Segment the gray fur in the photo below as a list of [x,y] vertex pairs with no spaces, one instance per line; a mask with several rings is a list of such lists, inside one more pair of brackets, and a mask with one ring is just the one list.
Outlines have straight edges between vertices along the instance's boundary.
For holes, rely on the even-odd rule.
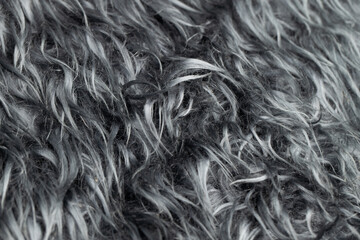
[[360,40],[360,3],[356,0],[183,0],[0,0],[0,239],[238,239],[360,239]]

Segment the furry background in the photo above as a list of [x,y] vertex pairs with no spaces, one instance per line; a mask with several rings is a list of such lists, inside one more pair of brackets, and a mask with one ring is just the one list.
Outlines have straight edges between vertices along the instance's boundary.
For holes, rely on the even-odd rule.
[[360,25],[360,1],[354,0],[145,0],[0,0],[0,7],[0,239],[202,239],[360,239]]

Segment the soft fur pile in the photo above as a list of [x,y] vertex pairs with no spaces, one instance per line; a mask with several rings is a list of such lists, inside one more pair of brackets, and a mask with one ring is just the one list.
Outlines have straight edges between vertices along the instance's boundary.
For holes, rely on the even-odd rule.
[[356,0],[143,0],[0,0],[0,7],[0,239],[125,239],[238,239],[360,239],[360,2]]

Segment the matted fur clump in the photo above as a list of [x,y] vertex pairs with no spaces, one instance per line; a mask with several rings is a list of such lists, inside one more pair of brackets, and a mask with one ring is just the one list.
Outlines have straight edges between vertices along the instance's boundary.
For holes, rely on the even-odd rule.
[[360,239],[360,2],[356,0],[228,0],[1,0],[0,7],[0,239],[125,239],[238,239]]

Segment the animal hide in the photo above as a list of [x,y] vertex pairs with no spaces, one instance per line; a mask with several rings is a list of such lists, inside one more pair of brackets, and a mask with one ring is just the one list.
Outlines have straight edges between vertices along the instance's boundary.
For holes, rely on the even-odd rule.
[[105,239],[224,240],[281,239],[360,239],[360,1],[353,0],[0,0],[0,240]]

